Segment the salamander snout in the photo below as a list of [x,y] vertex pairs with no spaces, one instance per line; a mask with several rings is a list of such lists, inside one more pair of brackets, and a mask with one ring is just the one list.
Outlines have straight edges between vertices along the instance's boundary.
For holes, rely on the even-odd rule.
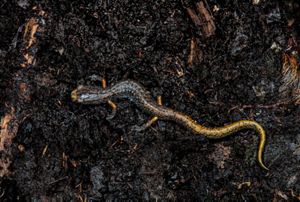
[[71,100],[74,102],[79,102],[80,95],[86,91],[86,88],[84,86],[80,85],[78,87],[71,92]]
[[104,98],[103,94],[101,94],[102,90],[100,88],[89,86],[83,86],[81,85],[79,86],[71,92],[71,100],[74,102],[85,104],[97,104],[102,103],[106,101]]
[[71,100],[74,102],[78,101],[77,100],[77,96],[78,98],[77,93],[77,89],[76,89],[72,91],[71,94]]

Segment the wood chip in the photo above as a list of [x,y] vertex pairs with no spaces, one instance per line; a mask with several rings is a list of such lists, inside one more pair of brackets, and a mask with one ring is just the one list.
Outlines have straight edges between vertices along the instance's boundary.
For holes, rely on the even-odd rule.
[[196,6],[198,14],[191,8],[187,8],[187,10],[188,14],[194,23],[195,25],[199,27],[203,34],[206,38],[211,36],[215,34],[216,27],[215,26],[213,18],[209,9],[207,5],[207,9],[202,1],[201,1],[197,3],[196,2]]
[[201,49],[199,49],[198,43],[196,38],[194,37],[191,38],[190,47],[190,53],[188,57],[188,62],[187,62],[189,67],[191,67],[198,64],[200,62],[202,62],[203,58],[203,53]]
[[200,15],[200,18],[203,23],[203,27],[202,29],[206,37],[209,37],[215,34],[216,27],[215,26],[213,18],[211,14],[208,10],[204,5],[203,1],[200,1],[200,2],[195,5],[197,5],[197,9]]

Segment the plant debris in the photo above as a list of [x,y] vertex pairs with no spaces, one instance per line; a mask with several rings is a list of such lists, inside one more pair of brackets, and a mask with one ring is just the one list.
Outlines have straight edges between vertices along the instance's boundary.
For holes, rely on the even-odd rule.
[[195,24],[197,26],[202,30],[204,37],[209,37],[215,34],[216,26],[215,26],[213,18],[209,10],[209,7],[207,10],[206,6],[208,5],[205,6],[203,1],[199,1],[201,2],[196,3],[196,8],[198,12],[198,14],[191,8],[187,8],[187,11],[190,17]]
[[289,43],[288,52],[287,52],[283,54],[282,77],[282,85],[280,89],[281,93],[285,96],[287,96],[291,93],[292,98],[296,104],[300,104],[300,55],[299,48],[294,38],[289,38]]

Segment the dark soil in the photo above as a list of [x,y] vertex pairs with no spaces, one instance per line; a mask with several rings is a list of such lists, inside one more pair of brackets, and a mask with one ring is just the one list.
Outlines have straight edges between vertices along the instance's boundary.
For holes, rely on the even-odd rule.
[[[282,55],[288,46],[288,41],[292,36],[299,43],[300,24],[299,3],[291,1],[262,1],[256,6],[250,1],[206,1],[216,24],[216,31],[213,36],[206,38],[199,27],[195,25],[187,13],[187,7],[194,8],[196,1],[147,1],[143,0],[123,1],[104,0],[100,1],[84,1],[69,3],[64,1],[2,0],[0,4],[0,113],[2,118],[12,105],[19,114],[27,114],[20,121],[18,132],[11,145],[12,153],[11,174],[1,180],[1,201],[26,200],[42,201],[61,200],[95,201],[120,199],[125,200],[172,200],[245,201],[296,200],[300,195],[299,151],[300,139],[299,118],[300,108],[292,102],[270,106],[288,98],[280,95]],[[71,102],[70,92],[80,84],[100,85],[100,81],[91,81],[93,74],[107,79],[108,85],[130,78],[144,85],[154,97],[162,95],[164,105],[187,114],[202,124],[209,127],[220,126],[243,119],[257,120],[265,129],[267,134],[267,143],[264,158],[269,171],[262,170],[256,160],[258,137],[253,130],[243,130],[230,137],[219,140],[210,140],[194,135],[186,129],[173,122],[160,121],[144,132],[133,133],[131,128],[146,121],[151,117],[127,101],[118,101],[118,114],[111,121],[105,120],[111,111],[108,105],[85,106]],[[19,67],[22,60],[22,35],[18,29],[31,18],[37,15],[34,6],[44,11],[44,32],[37,35],[34,55],[36,63],[26,68]],[[197,40],[200,57],[191,67],[187,65],[192,37]],[[27,84],[26,96],[20,97],[17,87],[21,81]],[[272,44],[280,48],[271,48]]]

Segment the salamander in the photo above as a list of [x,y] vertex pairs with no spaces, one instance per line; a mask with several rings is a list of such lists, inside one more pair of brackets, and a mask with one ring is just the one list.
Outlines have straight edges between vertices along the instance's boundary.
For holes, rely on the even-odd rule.
[[198,123],[189,116],[182,113],[158,104],[152,99],[149,91],[145,90],[143,86],[136,82],[131,80],[126,80],[118,83],[108,88],[104,89],[99,87],[85,86],[81,85],[71,92],[71,98],[73,102],[84,104],[99,104],[103,103],[110,102],[110,99],[115,98],[129,99],[132,102],[138,107],[147,113],[153,115],[158,118],[164,120],[173,121],[185,127],[191,131],[196,134],[205,136],[206,138],[215,139],[219,139],[233,134],[238,131],[242,129],[253,129],[259,134],[260,138],[257,157],[259,165],[264,169],[268,170],[268,168],[264,165],[263,160],[263,153],[265,145],[266,139],[266,134],[262,126],[258,123],[254,121],[250,120],[241,120],[221,127],[209,128],[202,125]]

